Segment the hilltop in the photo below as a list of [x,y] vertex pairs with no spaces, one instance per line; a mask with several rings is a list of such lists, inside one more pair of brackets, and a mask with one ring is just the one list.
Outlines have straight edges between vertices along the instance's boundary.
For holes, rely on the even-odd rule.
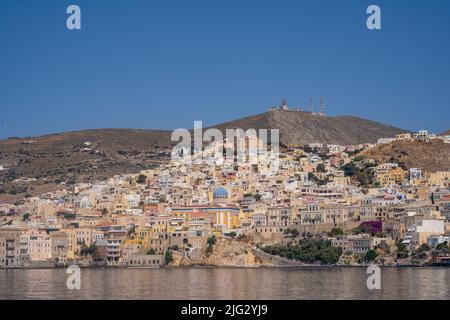
[[[320,143],[350,145],[375,142],[380,138],[394,137],[398,133],[406,132],[404,130],[372,121],[352,116],[343,116],[333,117],[321,116],[307,112],[287,110],[285,111],[275,110],[219,124],[211,127],[222,129],[248,128],[263,129],[280,129],[280,141],[285,144],[297,144]],[[93,143],[106,152],[115,153],[119,151],[141,151],[167,148],[175,144],[170,142],[171,130],[119,129],[95,129],[52,134],[37,137],[17,138],[11,138],[4,140],[0,140],[0,152],[16,152],[21,151],[46,153],[71,152],[75,147],[88,141]]]
[[125,129],[96,129],[92,130],[87,130],[58,133],[36,137],[18,138],[11,138],[4,140],[0,140],[0,152],[17,152],[21,150],[32,152],[49,153],[68,152],[81,145],[86,142],[92,142],[106,152],[116,152],[120,150],[136,150],[153,149],[166,146],[165,142],[169,141],[171,131],[159,130]]
[[366,143],[374,143],[380,138],[384,138],[395,137],[395,135],[406,131],[401,129],[357,117],[349,116],[340,116],[334,117],[322,116],[308,112],[288,110],[276,110],[220,124],[212,127],[222,129],[231,128],[280,129],[280,140],[283,144],[290,145],[304,145],[310,143],[321,143],[347,145],[354,145]]

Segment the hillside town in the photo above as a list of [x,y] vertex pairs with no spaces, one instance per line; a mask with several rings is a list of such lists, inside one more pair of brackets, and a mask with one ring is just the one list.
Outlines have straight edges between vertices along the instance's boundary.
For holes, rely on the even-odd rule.
[[[0,204],[0,268],[37,268],[66,266],[72,264],[88,267],[151,267],[197,265],[259,266],[324,264],[335,265],[363,265],[370,263],[395,266],[404,265],[450,265],[450,171],[426,172],[419,168],[406,168],[400,163],[393,162],[379,163],[363,155],[366,150],[373,148],[377,144],[365,144],[353,146],[329,145],[316,143],[300,147],[284,146],[280,149],[279,169],[275,171],[266,170],[259,164],[232,164],[213,165],[205,163],[187,165],[173,162],[135,174],[119,175],[94,183],[61,184],[61,190],[27,198],[20,204]],[[404,133],[392,139],[379,139],[378,145],[396,141],[418,141],[423,144],[438,139],[450,144],[450,137],[433,135],[424,130],[416,134]]]

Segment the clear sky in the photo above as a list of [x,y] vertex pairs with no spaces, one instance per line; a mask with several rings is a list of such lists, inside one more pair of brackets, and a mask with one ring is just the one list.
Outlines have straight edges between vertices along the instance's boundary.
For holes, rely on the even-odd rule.
[[[180,127],[193,127],[193,120],[202,120],[208,125],[263,112],[284,98],[291,104],[306,105],[309,97],[313,98],[316,108],[322,95],[329,115],[354,115],[412,130],[426,128],[437,133],[450,128],[450,1],[446,0],[328,0],[293,1],[275,0],[204,0],[186,1],[164,0],[0,0],[0,137],[25,136],[92,128],[149,128],[174,129]],[[71,4],[80,5],[82,13],[82,31],[69,31],[66,27],[66,7]],[[366,26],[366,8],[371,4],[380,5],[382,13],[382,30],[369,31]]]

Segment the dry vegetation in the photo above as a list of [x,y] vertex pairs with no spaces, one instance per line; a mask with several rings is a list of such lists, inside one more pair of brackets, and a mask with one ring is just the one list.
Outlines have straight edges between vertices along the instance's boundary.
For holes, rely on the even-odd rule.
[[[121,129],[106,129],[104,130],[90,130],[43,136],[34,138],[10,139],[0,141],[0,164],[6,169],[0,172],[0,202],[10,202],[20,200],[24,197],[50,191],[61,188],[61,183],[70,186],[77,182],[86,182],[104,179],[117,174],[134,173],[141,170],[157,166],[168,158],[170,132],[166,131],[135,130]],[[85,145],[86,141],[92,144]]]
[[392,143],[378,146],[363,153],[363,156],[374,159],[379,163],[388,162],[396,162],[408,169],[411,168],[420,168],[428,172],[445,171],[450,170],[450,144],[446,144],[439,140],[437,140],[430,142],[420,142],[416,141],[412,142],[402,141]]

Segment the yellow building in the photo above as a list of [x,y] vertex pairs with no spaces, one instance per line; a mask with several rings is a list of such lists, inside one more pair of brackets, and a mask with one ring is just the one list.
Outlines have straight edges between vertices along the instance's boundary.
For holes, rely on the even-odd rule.
[[195,207],[188,207],[174,208],[172,211],[172,215],[176,217],[182,217],[186,222],[190,222],[190,217],[192,213],[201,211],[206,213],[207,219],[215,226],[220,227],[226,230],[235,229],[240,226],[240,218],[241,212],[240,208],[227,206],[227,207],[214,206],[208,207],[210,206],[197,206]]
[[37,213],[40,216],[48,217],[51,216],[55,216],[56,214],[56,208],[53,204],[45,203],[43,204],[38,204]]
[[398,167],[393,167],[395,168],[381,168],[377,170],[376,180],[380,183],[380,185],[385,187],[388,186],[397,184],[401,184],[403,181],[405,176],[405,172],[402,168]]
[[445,188],[450,186],[450,171],[441,171],[439,172],[431,173],[429,176],[428,180],[428,184],[431,186]]
[[122,248],[123,259],[126,259],[133,255],[135,255],[143,253],[144,248],[142,240],[138,239],[128,239],[124,241]]
[[148,227],[144,227],[140,226],[135,228],[135,235],[136,239],[144,240],[152,235],[152,232],[153,234],[152,228]]
[[76,229],[72,228],[67,228],[65,229],[61,229],[61,231],[67,234],[67,239],[68,243],[67,250],[67,259],[75,259],[75,253],[80,251],[80,247],[77,243],[76,236]]
[[350,177],[341,176],[337,176],[332,178],[332,183],[329,185],[337,187],[342,187],[350,184]]
[[399,141],[412,141],[413,139],[411,133],[400,133],[402,134],[397,134],[396,136],[396,140]]

